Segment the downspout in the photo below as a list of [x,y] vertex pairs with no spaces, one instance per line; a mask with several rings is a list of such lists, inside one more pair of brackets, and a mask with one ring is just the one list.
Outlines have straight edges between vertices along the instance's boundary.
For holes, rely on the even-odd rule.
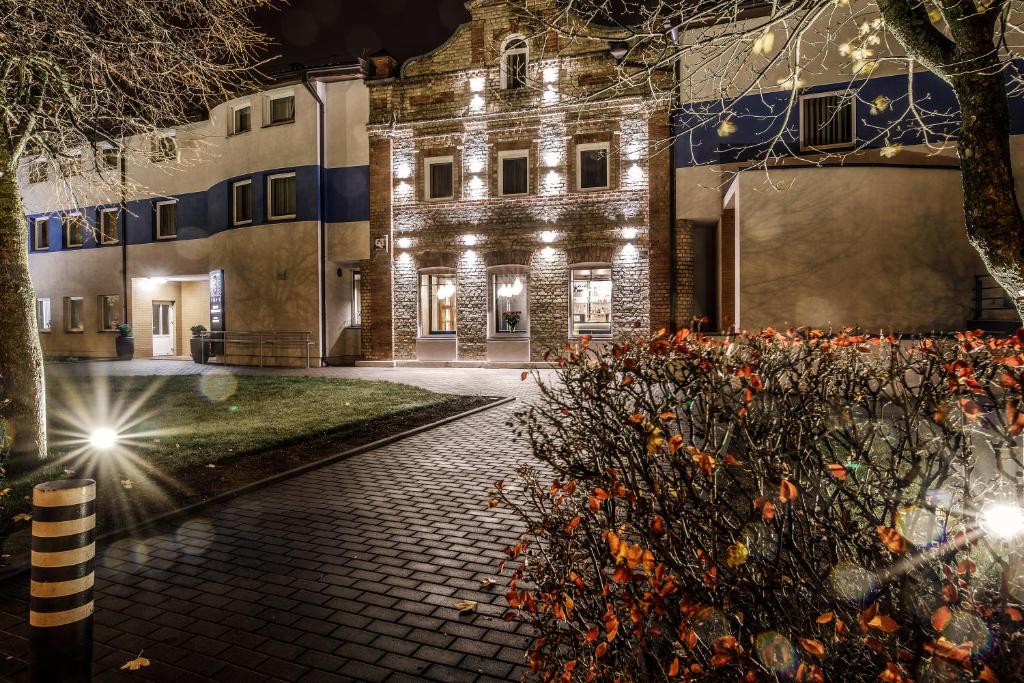
[[[678,319],[678,272],[679,264],[677,256],[677,233],[678,229],[676,187],[677,182],[675,164],[677,147],[677,139],[675,126],[681,76],[680,63],[678,58],[673,65],[673,90],[672,103],[669,110],[669,131],[670,139],[668,159],[669,185],[669,239],[670,259],[669,284],[670,288],[669,297],[670,328],[676,328],[683,327]],[[678,27],[669,27],[669,36],[674,46],[679,40]]]
[[126,158],[124,152],[124,145],[121,144],[119,150],[119,173],[120,209],[118,219],[120,226],[121,258],[122,262],[122,286],[123,290],[122,303],[123,308],[122,315],[122,324],[129,324],[128,256],[127,247],[128,238],[127,231],[127,208],[126,187],[127,181]]
[[308,72],[303,72],[303,84],[317,103],[318,137],[318,257],[320,336],[319,346],[320,350],[320,367],[327,366],[327,352],[326,348],[327,334],[326,307],[326,244],[325,223],[326,203],[325,180],[325,103],[309,80]]

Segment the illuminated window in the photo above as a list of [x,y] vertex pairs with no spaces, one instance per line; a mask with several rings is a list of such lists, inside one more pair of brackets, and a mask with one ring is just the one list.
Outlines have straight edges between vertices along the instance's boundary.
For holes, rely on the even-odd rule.
[[99,240],[101,244],[117,244],[119,241],[119,209],[115,208],[103,208],[98,211]]
[[86,234],[86,225],[83,216],[79,213],[66,214],[63,218],[65,245],[68,248],[79,248],[84,245]]
[[40,332],[49,332],[52,328],[52,323],[51,302],[49,298],[38,298],[36,302],[36,307],[37,325]]
[[528,316],[527,273],[504,273],[492,275],[493,308],[493,328],[495,333],[503,334],[526,333],[528,328],[527,320]]
[[156,239],[172,239],[176,237],[177,231],[177,200],[168,200],[166,201],[155,202]]
[[266,100],[265,121],[265,125],[273,125],[284,124],[294,122],[295,118],[295,99],[293,93],[277,93],[279,94],[269,95]]
[[424,159],[425,169],[426,195],[429,200],[437,200],[452,199],[454,195],[453,172],[454,166],[453,157],[437,157]]
[[99,331],[116,331],[120,323],[120,297],[115,295],[98,295]]
[[361,273],[358,269],[352,272],[351,295],[351,326],[356,327],[361,326]]
[[501,70],[502,88],[512,90],[523,88],[527,82],[528,48],[526,40],[521,37],[514,37],[506,41],[502,55]]
[[64,297],[64,328],[66,332],[84,332],[83,318],[84,300],[82,297]]
[[583,190],[594,190],[607,189],[609,185],[609,143],[592,143],[577,145],[577,173],[578,189]]
[[499,194],[503,196],[528,194],[529,188],[529,152],[525,150],[499,152]]
[[456,335],[456,278],[454,274],[421,274],[421,329],[423,334],[432,335]]
[[576,335],[610,336],[612,321],[612,281],[610,268],[588,268],[571,270],[571,335]]
[[36,218],[33,223],[33,251],[44,251],[49,250],[49,219],[45,217],[41,218]]

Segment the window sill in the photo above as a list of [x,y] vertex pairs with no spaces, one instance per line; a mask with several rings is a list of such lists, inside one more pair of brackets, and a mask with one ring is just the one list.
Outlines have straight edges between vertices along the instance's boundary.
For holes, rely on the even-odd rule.
[[497,333],[496,335],[488,336],[485,341],[492,342],[497,341],[501,342],[508,341],[512,342],[517,341],[529,341],[531,337],[530,333],[521,334],[523,333]]
[[595,192],[608,191],[612,189],[610,185],[599,187],[590,187],[586,188],[580,187],[577,188],[577,192],[586,193]]
[[75,245],[70,245],[70,244],[65,246],[65,249],[73,250],[74,249],[80,249],[84,247],[84,245],[83,244]]
[[97,245],[100,246],[104,247],[111,246],[118,246],[120,243],[120,241],[104,241]]
[[279,222],[294,221],[297,217],[297,215],[293,214],[292,215],[274,216],[268,216],[267,221],[270,222]]
[[454,195],[450,196],[444,197],[428,197],[424,198],[423,202],[434,203],[438,203],[454,201],[455,199]]
[[231,227],[238,227],[247,225],[251,225],[253,221],[250,219],[251,220],[239,221],[233,222]]
[[49,251],[49,250],[48,246],[47,248],[40,248],[34,249],[33,248],[32,253],[44,253]]
[[262,128],[268,128],[280,126],[287,125],[295,123],[294,117],[293,119],[268,123],[262,125]]
[[159,241],[167,241],[174,240],[178,237],[175,233],[174,235],[162,236],[157,235],[156,239]]
[[246,129],[248,130],[239,131],[235,131],[228,134],[228,138],[234,137],[248,133],[252,132],[252,129]]
[[524,192],[522,193],[499,193],[497,198],[518,198],[530,196],[532,194],[529,192]]

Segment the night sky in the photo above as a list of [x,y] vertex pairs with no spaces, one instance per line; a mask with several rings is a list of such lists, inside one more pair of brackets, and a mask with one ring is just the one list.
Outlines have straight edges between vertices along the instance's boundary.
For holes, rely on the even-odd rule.
[[382,48],[387,50],[401,60],[432,50],[446,40],[458,25],[470,19],[462,0],[291,0],[290,4],[258,12],[255,22],[276,41],[272,54],[280,56],[263,70],[267,72],[286,68],[295,63],[308,66],[341,61],[349,61]]

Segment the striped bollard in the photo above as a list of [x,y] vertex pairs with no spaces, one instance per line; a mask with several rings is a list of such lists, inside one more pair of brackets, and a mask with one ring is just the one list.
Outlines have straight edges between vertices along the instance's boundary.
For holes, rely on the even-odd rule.
[[92,480],[66,480],[37,484],[33,490],[30,611],[32,662],[32,681],[91,681],[93,641],[95,526],[96,483]]

